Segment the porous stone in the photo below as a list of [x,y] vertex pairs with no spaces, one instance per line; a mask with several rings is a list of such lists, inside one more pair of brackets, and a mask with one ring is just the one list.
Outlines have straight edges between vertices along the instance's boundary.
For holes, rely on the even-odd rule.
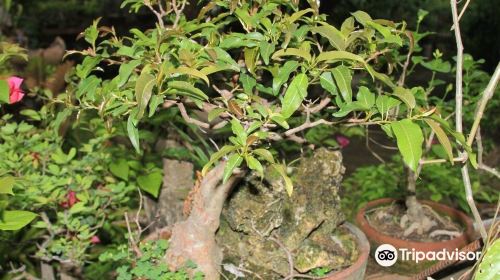
[[[339,189],[345,169],[342,164],[342,156],[340,152],[321,148],[313,152],[312,156],[301,158],[299,165],[290,172],[294,187],[293,194],[290,198],[284,189],[284,183],[278,173],[272,168],[267,168],[263,179],[252,174],[236,187],[223,210],[220,229],[217,234],[217,239],[224,252],[224,263],[230,263],[256,273],[265,279],[280,279],[290,273],[287,251],[293,257],[294,269],[302,274],[318,267],[339,268],[350,264],[350,245],[343,245],[344,238],[339,238],[337,228],[345,219],[340,207]],[[255,276],[247,272],[246,278],[251,279]]]

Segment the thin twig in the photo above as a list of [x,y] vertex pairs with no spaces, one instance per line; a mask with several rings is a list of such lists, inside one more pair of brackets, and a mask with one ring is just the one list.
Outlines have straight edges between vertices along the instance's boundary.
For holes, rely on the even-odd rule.
[[471,146],[474,140],[476,134],[479,127],[480,122],[482,118],[487,104],[492,97],[498,83],[500,79],[500,61],[497,65],[496,69],[487,86],[482,95],[480,102],[477,107],[475,115],[474,122],[467,140],[467,145]]
[[127,211],[124,214],[128,232],[129,241],[131,244],[131,246],[137,257],[143,256],[142,255],[142,253],[137,245],[137,243],[134,238],[132,234],[132,230],[131,229],[129,220]]
[[308,120],[301,125],[292,129],[287,130],[284,134],[287,137],[297,133],[303,130],[317,126],[322,124],[329,125],[334,124],[331,122],[327,121],[323,119],[318,120],[313,122],[311,122]]
[[[456,94],[455,98],[456,104],[456,131],[460,133],[463,131],[462,120],[462,108],[463,96],[462,87],[463,79],[462,81],[463,61],[463,47],[460,30],[457,8],[457,0],[450,0],[452,15],[453,19],[455,36],[457,48],[456,65]],[[464,164],[461,169],[462,176],[464,184],[467,201],[475,220],[476,224],[477,224],[482,238],[485,242],[487,238],[486,230],[474,200],[467,164]]]
[[192,124],[196,125],[202,128],[208,129],[210,128],[210,124],[191,118],[187,113],[186,109],[183,103],[182,102],[178,102],[177,105],[180,111],[181,115],[186,122]]

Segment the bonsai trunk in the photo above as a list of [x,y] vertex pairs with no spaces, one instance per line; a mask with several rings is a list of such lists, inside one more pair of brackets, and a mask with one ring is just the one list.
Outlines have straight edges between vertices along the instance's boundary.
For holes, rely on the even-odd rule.
[[219,270],[222,260],[222,252],[216,243],[215,238],[215,234],[219,226],[221,213],[224,203],[230,192],[233,186],[241,176],[233,176],[224,184],[219,184],[223,176],[225,164],[221,163],[209,172],[202,180],[198,189],[195,189],[193,194],[191,211],[186,219],[173,225],[169,248],[166,255],[171,270],[177,270],[181,268],[190,260],[197,264],[197,270],[203,272],[206,280],[219,279],[220,274]]
[[416,181],[417,177],[414,171],[407,166],[405,167],[407,174],[407,187],[408,193],[405,201],[407,210],[406,215],[403,216],[401,220],[401,227],[405,228],[404,235],[408,236],[415,231],[421,234],[428,231],[435,223],[428,217],[425,214],[422,204],[418,202],[416,195]]
[[416,176],[415,172],[408,167],[406,167],[407,171],[407,186],[408,194],[406,200],[407,214],[410,222],[422,222],[422,205],[418,201],[416,197]]

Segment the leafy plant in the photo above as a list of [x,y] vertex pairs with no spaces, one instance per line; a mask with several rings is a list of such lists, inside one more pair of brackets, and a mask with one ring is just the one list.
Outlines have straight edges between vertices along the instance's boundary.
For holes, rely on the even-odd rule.
[[[189,277],[188,273],[183,269],[173,272],[170,271],[167,265],[164,261],[165,253],[168,247],[168,241],[164,240],[159,240],[155,241],[151,241],[143,242],[138,246],[142,256],[137,257],[135,254],[129,254],[129,249],[126,245],[122,245],[115,249],[109,249],[99,256],[99,262],[110,262],[118,268],[116,270],[117,274],[116,279],[124,280],[141,279],[148,279],[153,280],[157,279],[174,280],[194,279],[199,280],[203,279],[203,274],[199,272],[195,273],[192,277]],[[197,267],[194,263],[188,261],[186,268],[192,269]]]
[[[405,193],[400,191],[406,183],[400,157],[396,156],[389,161],[383,164],[360,167],[342,183],[343,189],[341,197],[343,207],[351,219],[363,205],[372,200],[389,197],[400,199],[404,198]],[[443,202],[457,206],[463,211],[470,212],[460,176],[460,171],[452,166],[444,164],[439,164],[435,165],[425,165],[417,182],[417,196],[430,199],[437,202]],[[494,203],[498,199],[495,188],[495,180],[492,176],[476,171],[471,173],[471,182],[473,189],[475,198],[479,201],[490,203]]]
[[[275,142],[286,139],[302,144],[306,142],[302,133],[319,125],[380,125],[390,137],[395,138],[405,164],[416,173],[420,165],[424,140],[433,130],[449,158],[453,162],[453,149],[464,149],[472,155],[472,151],[462,134],[454,130],[428,100],[429,92],[420,87],[408,87],[405,82],[411,55],[420,50],[417,43],[425,34],[408,32],[405,24],[376,19],[361,11],[354,12],[339,28],[327,23],[325,15],[320,14],[316,2],[309,0],[310,8],[300,9],[297,1],[212,1],[201,8],[199,16],[189,21],[182,13],[187,1],[172,2],[127,0],[121,4],[136,12],[145,6],[157,19],[156,28],[144,31],[131,28],[130,36],[120,37],[112,27],[99,26],[98,19],[81,34],[90,47],[86,50],[69,52],[84,56],[82,63],[76,67],[68,97],[68,105],[79,111],[93,111],[110,124],[117,126],[123,121],[132,146],[138,154],[144,150],[140,129],[146,127],[150,119],[166,111],[180,115],[184,123],[195,126],[208,136],[226,135],[217,147],[201,171],[199,195],[193,193],[195,206],[186,221],[175,224],[168,255],[176,267],[185,258],[206,263],[203,258],[217,258],[192,251],[186,252],[183,248],[201,240],[197,250],[214,251],[213,244],[204,240],[216,232],[221,208],[238,176],[232,174],[249,170],[261,175],[265,167],[274,168],[281,176],[288,195],[293,195],[293,187],[287,171],[292,170],[272,152]],[[416,62],[436,72],[450,71],[437,52],[435,59],[428,62],[422,58]],[[106,64],[119,65],[118,75],[104,80],[96,74]],[[216,267],[207,266],[202,269],[208,277],[217,277]],[[470,156],[471,164],[476,165],[474,156]],[[353,77],[360,77],[356,84]],[[219,259],[207,263],[219,263]]]
[[[123,229],[113,226],[113,222],[122,219],[123,208],[131,205],[130,196],[137,186],[115,179],[107,169],[112,163],[112,154],[104,145],[110,135],[97,136],[77,148],[73,147],[63,151],[63,140],[52,125],[48,127],[37,127],[26,122],[14,122],[11,115],[6,115],[1,118],[2,125],[0,129],[0,173],[3,191],[16,194],[7,200],[2,200],[3,208],[7,206],[24,210],[4,211],[4,219],[0,224],[0,229],[17,230],[37,216],[36,222],[31,225],[29,231],[5,234],[11,241],[25,234],[32,242],[23,243],[3,257],[14,261],[26,254],[34,254],[36,259],[47,261],[57,261],[73,267],[78,267],[88,260],[90,248],[101,242],[99,235],[118,234],[118,237],[123,236]],[[41,241],[41,246],[33,246],[35,241]]]

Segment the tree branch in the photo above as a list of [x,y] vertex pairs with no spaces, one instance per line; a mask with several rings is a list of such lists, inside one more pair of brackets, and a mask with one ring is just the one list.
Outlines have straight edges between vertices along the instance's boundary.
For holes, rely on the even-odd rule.
[[467,140],[467,144],[470,146],[473,142],[479,127],[480,122],[482,118],[487,104],[492,97],[498,83],[500,79],[500,63],[498,63],[496,69],[487,86],[482,95],[480,102],[477,107],[475,115],[474,122]]
[[[453,19],[455,36],[457,48],[456,67],[456,94],[455,98],[456,104],[456,129],[460,134],[463,130],[462,121],[462,110],[463,94],[462,90],[463,52],[463,46],[461,37],[457,7],[457,0],[450,0],[452,15]],[[487,233],[474,200],[467,164],[464,164],[461,170],[463,180],[468,204],[474,217],[474,219],[478,227],[482,238],[485,242],[487,239]]]

